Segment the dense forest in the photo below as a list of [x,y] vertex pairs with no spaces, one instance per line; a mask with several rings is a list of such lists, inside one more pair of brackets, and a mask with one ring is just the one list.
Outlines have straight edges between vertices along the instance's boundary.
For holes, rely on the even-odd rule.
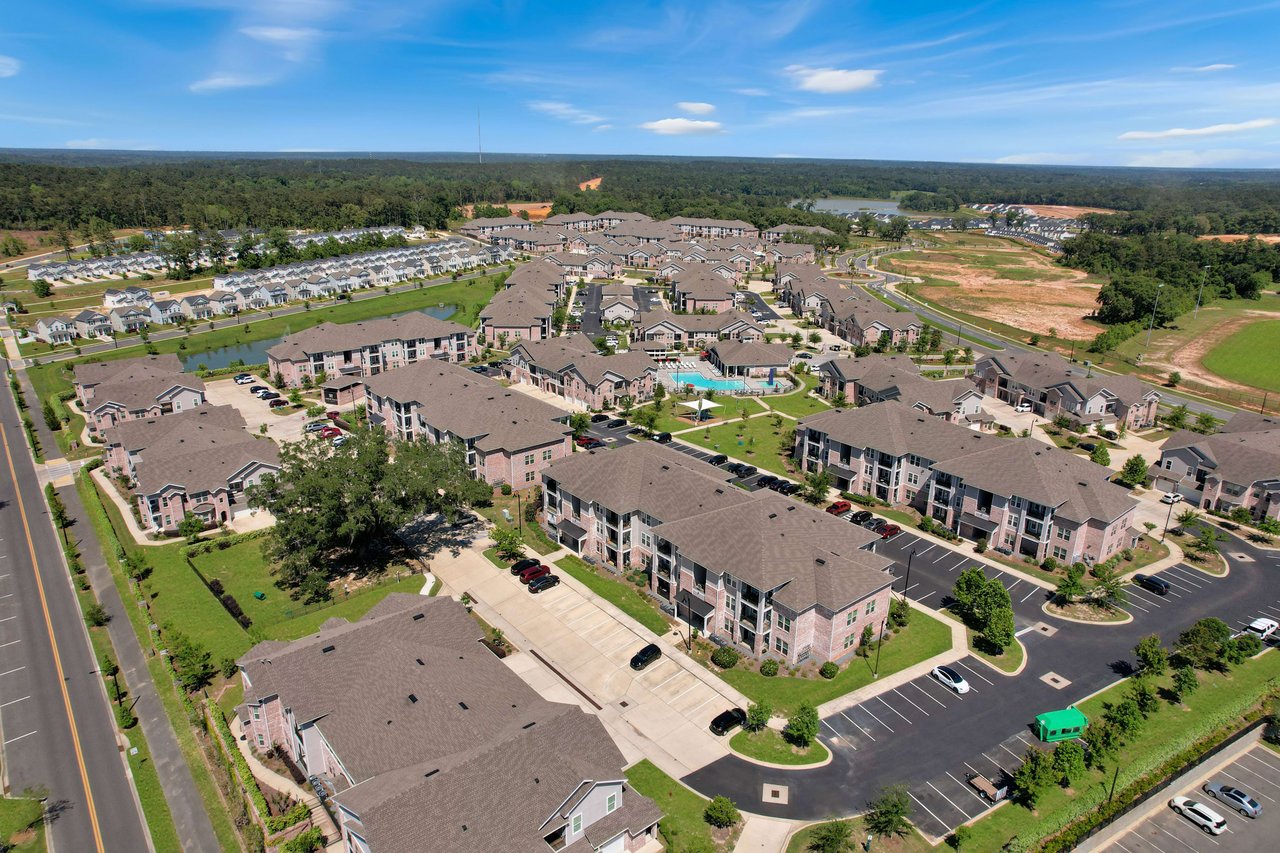
[[[797,217],[787,208],[794,200],[838,196],[882,198],[902,192],[909,207],[942,210],[979,202],[1097,206],[1129,212],[1100,227],[1125,233],[1280,232],[1280,180],[1273,171],[1110,169],[871,161],[486,156],[486,163],[468,162],[460,155],[205,155],[188,153],[0,151],[0,228],[35,229],[77,225],[97,216],[115,226],[292,227],[324,229],[387,224],[441,226],[461,204],[553,200],[558,212],[598,212],[609,208],[638,210],[656,217],[682,215],[742,218],[766,228]],[[600,190],[578,191],[578,182],[603,176]]]

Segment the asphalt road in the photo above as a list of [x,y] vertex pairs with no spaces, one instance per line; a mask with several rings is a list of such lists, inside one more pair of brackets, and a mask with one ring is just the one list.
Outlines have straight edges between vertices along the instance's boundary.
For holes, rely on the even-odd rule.
[[0,395],[0,422],[4,459],[0,464],[0,711],[6,790],[15,793],[40,786],[48,791],[51,849],[62,851],[147,850],[145,829],[117,742],[112,713],[59,547],[11,395]]
[[[575,299],[583,305],[583,314],[578,319],[581,325],[580,331],[593,339],[605,333],[601,316],[602,288],[599,283],[587,283],[578,289]],[[657,287],[633,286],[632,297],[642,313],[653,310],[661,305],[653,301],[661,289]]]
[[[1026,750],[1037,743],[1031,728],[1035,714],[1075,703],[1132,671],[1132,648],[1142,636],[1156,632],[1167,642],[1199,618],[1216,615],[1237,629],[1258,616],[1280,616],[1280,557],[1233,537],[1223,546],[1232,567],[1229,576],[1218,579],[1181,564],[1161,573],[1174,588],[1165,599],[1128,587],[1133,622],[1121,625],[1090,626],[1058,620],[1039,611],[1047,593],[1006,573],[1000,579],[1010,589],[1020,636],[1029,657],[1024,671],[1015,678],[999,674],[970,657],[956,665],[973,689],[961,697],[926,676],[824,719],[821,738],[833,752],[832,763],[808,771],[771,769],[729,756],[682,779],[703,795],[727,794],[746,810],[772,816],[809,820],[861,811],[882,786],[905,782],[914,801],[914,819],[924,831],[938,837],[987,807],[964,783],[966,773],[1012,773]],[[905,554],[916,548],[911,570],[911,597],[936,608],[969,560],[941,547],[927,552],[907,533],[899,544],[891,540],[877,548],[897,560],[898,591],[906,584]],[[769,785],[787,786],[786,804],[764,797]],[[852,665],[873,665],[858,658]]]

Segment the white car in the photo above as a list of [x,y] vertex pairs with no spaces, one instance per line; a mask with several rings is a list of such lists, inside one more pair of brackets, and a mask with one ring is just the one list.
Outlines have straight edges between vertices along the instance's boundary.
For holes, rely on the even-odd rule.
[[247,385],[252,384],[256,381],[255,377],[249,374],[240,374],[235,377],[235,384],[240,385]]
[[1220,835],[1226,830],[1226,820],[1215,811],[1200,803],[1183,796],[1176,796],[1169,801],[1170,808],[1176,813],[1188,819],[1207,833],[1213,835]]
[[957,671],[944,665],[935,667],[931,674],[944,685],[953,690],[959,694],[964,694],[970,691],[970,686],[964,677],[960,675]]
[[1033,408],[1030,402],[1023,401],[1014,406],[1014,411],[1017,413],[1028,413],[1032,412]]
[[1246,627],[1242,633],[1251,634],[1257,637],[1265,643],[1268,639],[1280,629],[1280,623],[1274,620],[1266,618],[1257,618]]
[[1162,503],[1172,505],[1180,502],[1184,499],[1181,494],[1174,492],[1163,494],[1160,500]]

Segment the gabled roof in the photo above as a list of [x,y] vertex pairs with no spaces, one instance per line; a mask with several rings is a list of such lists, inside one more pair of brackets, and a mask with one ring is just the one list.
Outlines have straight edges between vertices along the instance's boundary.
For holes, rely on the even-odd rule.
[[722,340],[709,345],[708,350],[714,353],[722,365],[740,367],[756,367],[785,366],[789,364],[794,351],[785,344],[756,342],[752,341]]
[[1222,480],[1243,486],[1249,486],[1258,482],[1280,479],[1280,425],[1276,419],[1250,413],[1242,413],[1232,418],[1225,427],[1234,431],[1203,435],[1186,430],[1180,430],[1172,434],[1162,445],[1162,453],[1189,447],[1201,458],[1201,466]]
[[913,409],[905,402],[889,401],[845,410],[833,410],[812,415],[797,422],[797,430],[812,429],[823,433],[839,443],[858,448],[868,447],[895,456],[915,454],[934,463],[934,467],[943,460],[959,457],[990,447],[1008,448],[1008,441],[993,435],[979,433],[960,425],[947,422]]
[[312,353],[354,350],[378,345],[386,341],[447,338],[459,333],[474,334],[469,328],[456,323],[438,319],[422,312],[414,312],[406,315],[343,324],[325,323],[288,336],[285,340],[267,350],[268,356],[279,360],[294,360],[305,359]]

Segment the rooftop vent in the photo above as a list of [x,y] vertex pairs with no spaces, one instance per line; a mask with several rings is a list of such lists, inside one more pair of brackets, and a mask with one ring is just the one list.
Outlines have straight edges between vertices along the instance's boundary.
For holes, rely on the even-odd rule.
[[531,728],[536,725],[536,720],[535,722],[531,722],[526,724],[521,728],[525,730],[526,730]]
[[1078,481],[1078,485],[1082,487],[1088,487],[1088,483],[1087,483],[1083,481]]
[[825,565],[826,563],[825,559],[818,557],[820,558],[815,558],[815,564],[820,565]]
[[465,702],[459,702],[458,704],[461,709],[465,711],[466,710],[470,710]]
[[424,613],[417,613],[412,617],[413,621],[417,621],[423,619],[425,615]]
[[419,666],[423,666],[425,665],[422,659],[417,657],[416,662]]
[[336,647],[333,645],[329,645],[322,648],[322,654],[326,654],[334,651]]
[[439,768],[436,768],[424,774],[424,778],[429,778],[439,772]]
[[418,698],[415,694],[411,693],[407,695],[411,704],[415,704],[418,702]]
[[776,513],[770,513],[768,517],[770,520],[775,519],[778,517]]

